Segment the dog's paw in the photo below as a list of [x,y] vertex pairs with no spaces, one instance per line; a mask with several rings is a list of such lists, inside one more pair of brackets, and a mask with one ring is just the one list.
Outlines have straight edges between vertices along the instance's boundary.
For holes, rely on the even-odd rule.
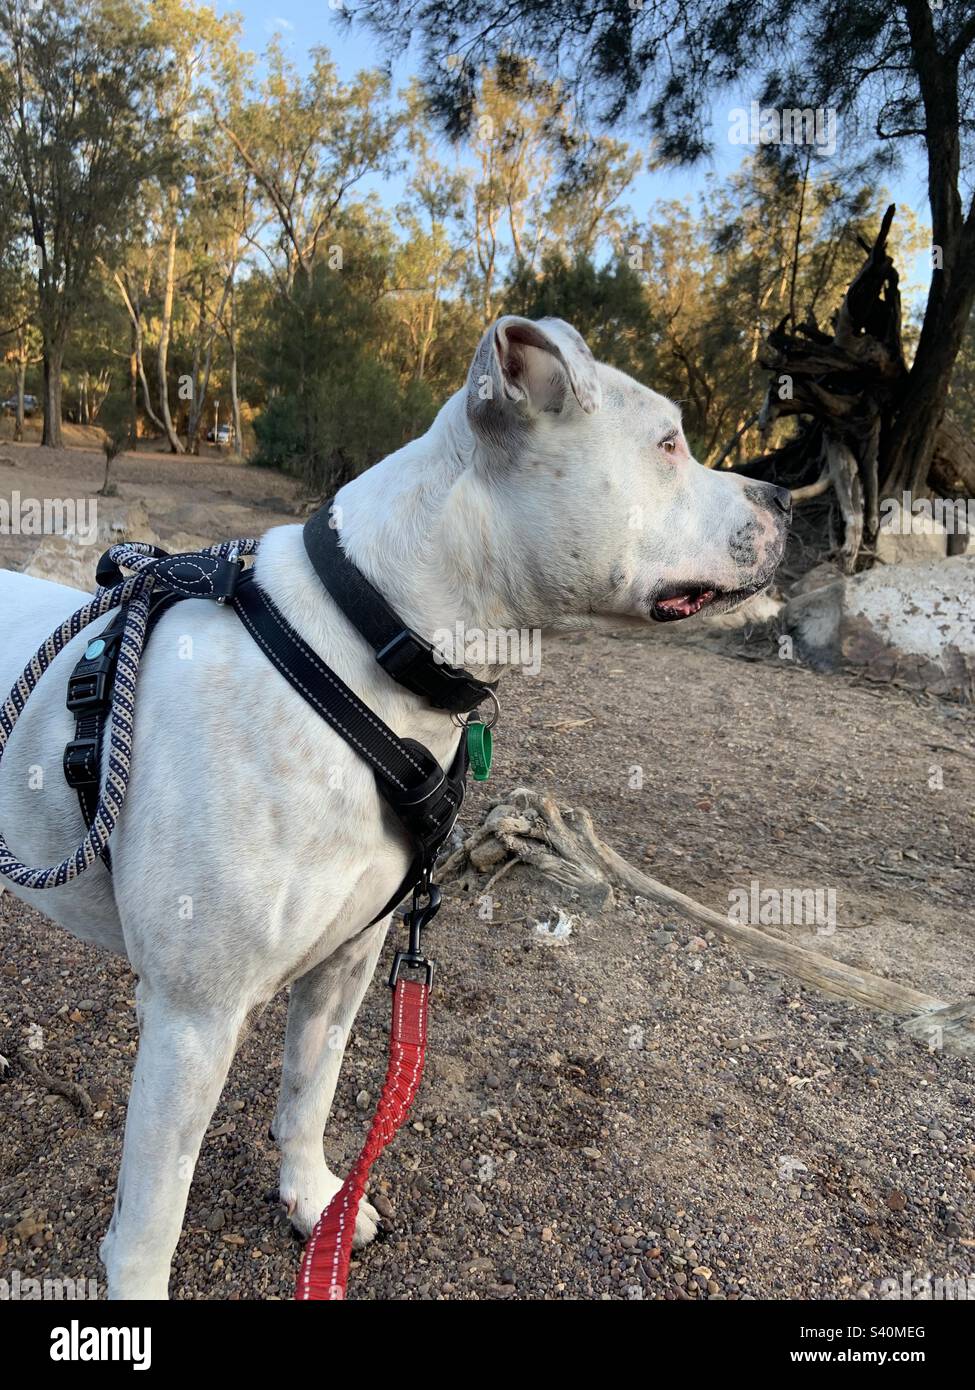
[[[320,1216],[342,1184],[342,1180],[326,1168],[312,1181],[306,1183],[281,1181],[280,1200],[295,1231],[305,1239],[310,1235]],[[381,1226],[381,1218],[375,1208],[364,1197],[360,1203],[356,1221],[353,1242],[354,1248],[361,1248],[374,1240]]]

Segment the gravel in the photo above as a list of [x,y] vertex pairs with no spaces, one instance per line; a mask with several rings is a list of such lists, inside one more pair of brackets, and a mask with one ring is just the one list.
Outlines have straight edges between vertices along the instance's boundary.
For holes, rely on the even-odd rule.
[[[892,1020],[805,990],[645,903],[623,897],[598,920],[559,899],[553,887],[518,868],[495,886],[490,921],[480,900],[448,893],[428,943],[438,963],[426,1074],[413,1117],[375,1169],[370,1197],[384,1218],[385,1237],[353,1258],[349,1295],[361,1299],[854,1299],[878,1296],[879,1280],[925,1274],[975,1277],[975,1068],[905,1037]],[[555,788],[562,802],[589,807],[606,841],[660,878],[722,911],[733,883],[825,883],[838,889],[839,930],[807,943],[952,1000],[970,993],[971,836],[970,765],[929,745],[968,746],[968,715],[933,702],[805,673],[786,663],[743,662],[694,644],[599,637],[550,643],[540,676],[506,684],[492,783],[473,790],[463,818],[470,826],[488,801],[522,783]],[[110,1217],[137,1033],[129,966],[81,945],[5,893],[0,899],[0,1050],[11,1062],[0,1078],[0,1274],[103,1279],[96,1248]],[[275,1201],[277,1150],[268,1135],[280,1072],[286,999],[278,997],[259,1021],[239,1053],[201,1150],[170,1286],[176,1299],[290,1298],[301,1251]],[[353,1032],[325,1146],[339,1172],[358,1152],[384,1072],[389,999],[382,962]],[[18,1059],[28,1046],[46,1073],[83,1085],[95,1107],[88,1118],[29,1074]],[[892,851],[915,850],[911,877],[882,873]],[[536,931],[563,907],[574,919],[566,937]],[[928,766],[944,762],[944,790],[928,791]]]

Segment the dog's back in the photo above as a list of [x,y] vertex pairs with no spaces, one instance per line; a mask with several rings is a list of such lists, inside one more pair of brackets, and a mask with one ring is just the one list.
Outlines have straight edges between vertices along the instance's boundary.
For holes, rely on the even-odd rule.
[[14,571],[0,569],[0,685],[4,698],[32,654],[62,621],[86,602],[91,596],[69,587]]

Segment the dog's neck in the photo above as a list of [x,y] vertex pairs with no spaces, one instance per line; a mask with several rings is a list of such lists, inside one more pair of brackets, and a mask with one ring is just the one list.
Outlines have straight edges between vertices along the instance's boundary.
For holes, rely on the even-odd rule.
[[[336,496],[342,545],[350,559],[379,590],[404,622],[431,642],[444,632],[473,634],[522,629],[538,609],[537,597],[525,602],[530,579],[518,573],[523,558],[505,544],[505,528],[498,515],[497,502],[474,461],[475,444],[465,417],[464,392],[458,392],[444,407],[426,435],[394,453],[341,488]],[[463,651],[455,651],[455,664],[465,665],[481,678],[494,678],[508,663],[484,665],[464,659]]]

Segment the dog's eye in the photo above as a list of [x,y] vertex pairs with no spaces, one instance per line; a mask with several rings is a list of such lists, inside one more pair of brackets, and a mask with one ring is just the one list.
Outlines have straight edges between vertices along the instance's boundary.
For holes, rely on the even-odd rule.
[[669,434],[659,441],[658,447],[668,453],[672,454],[677,451],[678,445],[677,433],[674,431]]

